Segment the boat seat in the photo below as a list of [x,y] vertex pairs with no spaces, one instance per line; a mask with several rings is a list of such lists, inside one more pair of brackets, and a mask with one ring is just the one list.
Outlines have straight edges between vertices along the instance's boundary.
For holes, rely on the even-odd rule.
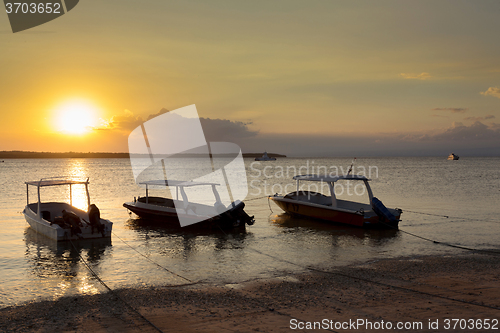
[[41,211],[42,218],[47,221],[52,222],[51,218],[51,214],[50,211]]

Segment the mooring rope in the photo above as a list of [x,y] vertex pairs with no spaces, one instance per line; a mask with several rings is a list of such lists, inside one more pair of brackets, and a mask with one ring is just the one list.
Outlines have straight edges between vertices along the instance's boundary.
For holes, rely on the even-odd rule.
[[403,209],[404,212],[407,212],[417,214],[432,216],[441,217],[446,218],[463,220],[468,221],[475,221],[493,223],[500,223],[500,221],[496,220],[486,219],[482,219],[463,217],[453,216],[437,214],[422,212],[415,211]]
[[71,240],[69,240],[71,244],[75,250],[77,252],[80,259],[84,264],[85,266],[101,285],[102,285],[119,300],[122,302],[129,308],[138,315],[146,322],[155,329],[159,332],[163,333],[163,331],[155,325],[144,316],[135,308],[118,295],[115,291],[108,286],[90,266],[86,261],[81,255],[79,251]]
[[191,280],[161,265],[152,260],[148,257],[130,245],[117,235],[113,232],[112,232],[114,236],[121,240],[122,242],[140,255],[155,265],[174,275],[183,279],[189,282],[192,284],[198,283],[199,282],[194,282]]
[[381,223],[390,228],[397,230],[401,232],[417,238],[434,243],[434,244],[438,244],[454,248],[462,249],[464,250],[482,253],[492,254],[496,255],[500,255],[499,251],[486,250],[482,249],[477,249],[473,248],[445,242],[435,240],[425,237],[412,233],[391,225],[387,224],[382,221],[378,221]]

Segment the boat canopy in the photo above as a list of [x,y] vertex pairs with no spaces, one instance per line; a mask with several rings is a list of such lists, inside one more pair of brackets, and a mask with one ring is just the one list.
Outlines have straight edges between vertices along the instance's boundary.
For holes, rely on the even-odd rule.
[[174,186],[187,187],[203,185],[214,185],[218,186],[221,185],[217,183],[203,182],[182,181],[174,180],[150,180],[148,181],[140,182],[139,184],[149,185],[156,186]]
[[179,189],[183,200],[184,208],[186,210],[189,204],[189,201],[185,192],[184,188],[189,187],[203,185],[209,185],[212,187],[212,191],[215,197],[217,203],[221,203],[220,195],[215,187],[221,185],[217,183],[205,182],[181,181],[175,180],[151,180],[147,181],[141,182],[139,184],[146,185],[146,203],[149,203],[149,191],[148,186],[176,186],[176,200],[179,200]]
[[329,187],[330,191],[332,204],[330,205],[333,207],[337,207],[337,199],[335,194],[334,183],[339,180],[358,180],[363,181],[368,193],[370,204],[372,203],[373,195],[371,188],[368,182],[370,180],[364,176],[354,175],[346,175],[338,176],[330,177],[332,176],[322,175],[309,174],[307,175],[297,175],[292,178],[297,181],[297,185],[296,190],[297,194],[300,191],[299,184],[300,181],[319,181],[327,183]]
[[38,218],[41,218],[41,213],[40,206],[41,208],[40,187],[56,186],[65,185],[69,185],[70,204],[72,207],[72,185],[85,185],[85,190],[87,198],[87,204],[90,208],[90,197],[88,187],[89,181],[89,177],[85,180],[79,180],[74,178],[66,177],[60,177],[56,177],[42,178],[37,181],[33,181],[25,182],[26,186],[27,200],[27,205],[29,205],[29,185],[36,186],[37,188],[37,197],[38,201],[37,210],[37,214]]
[[331,182],[335,182],[339,180],[359,180],[367,181],[371,180],[363,176],[353,175],[334,176],[334,177],[329,176],[325,175],[320,175],[310,174],[308,175],[298,175],[293,177],[294,180],[309,181],[316,181]]
[[88,185],[89,181],[89,179],[83,180],[79,180],[61,177],[55,177],[51,178],[43,178],[37,181],[33,181],[25,182],[26,185],[30,185],[40,187],[52,186],[67,185],[73,185],[77,184]]

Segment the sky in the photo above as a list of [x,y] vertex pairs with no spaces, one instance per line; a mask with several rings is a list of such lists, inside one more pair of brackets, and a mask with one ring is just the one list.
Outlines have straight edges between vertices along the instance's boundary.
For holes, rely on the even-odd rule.
[[237,143],[244,152],[273,152],[296,156],[447,156],[451,151],[460,156],[500,156],[500,1],[310,1],[286,0],[250,1],[84,0],[63,16],[42,25],[13,34],[6,14],[0,14],[0,150],[103,152],[128,152],[128,134],[144,122],[163,112],[195,104],[208,141],[227,141]]

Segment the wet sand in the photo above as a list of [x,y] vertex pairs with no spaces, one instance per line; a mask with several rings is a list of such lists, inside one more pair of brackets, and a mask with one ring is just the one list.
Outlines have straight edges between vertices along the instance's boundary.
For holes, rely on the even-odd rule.
[[[430,256],[381,260],[374,262],[331,269],[329,273],[317,271],[271,279],[252,281],[240,284],[218,285],[197,284],[183,287],[158,287],[142,289],[126,289],[90,296],[67,297],[54,301],[44,301],[0,310],[0,331],[11,332],[246,332],[293,332],[325,331],[342,332],[355,331],[352,322],[359,323],[356,331],[396,332],[400,331],[415,332],[494,332],[500,330],[500,322],[495,330],[478,329],[477,320],[489,319],[490,325],[500,318],[500,255],[477,253],[466,253],[458,256]],[[141,313],[150,323],[122,302],[120,297]],[[413,326],[408,329],[396,329],[397,322]],[[315,322],[322,325],[323,329],[306,329]],[[468,322],[452,322],[445,319],[464,319]],[[388,322],[392,323],[392,328],[388,330]],[[474,325],[468,319],[475,319]]]

